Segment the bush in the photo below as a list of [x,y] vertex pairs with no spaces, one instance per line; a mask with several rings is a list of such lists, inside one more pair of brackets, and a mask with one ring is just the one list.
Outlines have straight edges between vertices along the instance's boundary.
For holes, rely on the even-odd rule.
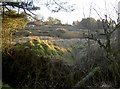
[[55,46],[48,42],[38,40],[34,40],[26,43],[21,44],[17,44],[10,50],[12,51],[10,55],[6,54],[3,53],[3,82],[4,82],[15,88],[19,88],[20,89],[25,88],[29,89],[30,88],[35,89],[39,88],[40,89],[53,88],[58,89],[58,87],[71,87],[79,80],[80,80],[83,75],[83,74],[80,70],[76,69],[72,66],[71,66],[62,60],[57,59],[54,57],[50,57],[50,55],[54,55],[53,54],[58,56],[59,54],[58,50],[64,52],[68,50],[64,49],[60,49],[56,46]]
[[39,40],[33,39],[29,41],[24,43],[19,43],[15,44],[14,48],[19,51],[21,52],[24,51],[29,51],[35,55],[37,55],[41,56],[41,55],[45,56],[49,56],[57,58],[61,58],[61,55],[64,54],[64,53],[69,51],[69,49],[59,47],[54,45],[50,42],[48,41],[41,40],[37,39]]
[[16,11],[10,10],[9,11],[5,11],[4,14],[2,12],[2,29],[4,30],[1,31],[2,35],[2,51],[5,51],[3,50],[11,46],[11,43],[13,39],[13,35],[12,37],[13,33],[15,33],[17,30],[18,29],[24,28],[28,21],[27,16],[23,13],[17,14]]

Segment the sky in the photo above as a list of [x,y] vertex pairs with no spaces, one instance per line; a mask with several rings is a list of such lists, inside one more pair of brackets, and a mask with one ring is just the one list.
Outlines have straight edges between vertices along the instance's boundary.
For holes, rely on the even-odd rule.
[[[35,5],[40,6],[41,9],[33,12],[36,14],[38,18],[43,17],[44,17],[44,20],[48,20],[46,19],[51,16],[52,17],[60,19],[63,22],[61,23],[65,23],[72,24],[74,20],[75,21],[81,21],[82,19],[83,18],[92,17],[96,19],[96,20],[101,18],[104,18],[104,16],[106,13],[109,17],[115,19],[113,20],[117,20],[117,16],[118,18],[117,14],[118,3],[120,0],[67,0],[71,6],[71,4],[75,4],[74,10],[75,8],[75,10],[71,12],[61,11],[54,13],[49,10],[48,9],[44,4],[46,1],[50,1],[49,0],[33,0],[35,3]],[[56,0],[56,2],[60,1],[63,2],[66,0]],[[90,12],[90,5],[91,7],[91,15]],[[42,1],[42,3],[40,2]]]

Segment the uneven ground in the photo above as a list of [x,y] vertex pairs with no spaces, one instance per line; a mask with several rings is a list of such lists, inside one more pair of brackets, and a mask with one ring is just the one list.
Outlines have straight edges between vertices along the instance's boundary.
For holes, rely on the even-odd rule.
[[[100,55],[103,55],[103,52],[94,41],[90,41],[90,50],[88,44],[88,40],[83,37],[83,34],[86,35],[88,31],[84,29],[80,29],[74,26],[43,26],[39,27],[31,27],[20,30],[14,34],[15,36],[15,40],[14,38],[13,43],[21,42],[20,43],[26,42],[30,40],[35,39],[46,40],[51,42],[57,46],[61,47],[62,48],[67,48],[71,50],[70,52],[66,54],[67,56],[67,60],[64,60],[67,62],[72,65],[76,65],[74,66],[80,69],[77,69],[85,72],[83,73],[89,74],[87,73],[95,67],[93,66],[96,66],[104,62],[100,59],[105,59]],[[97,85],[99,86],[106,87],[110,87],[108,86],[112,84],[102,83],[104,84]],[[87,57],[90,55],[87,55],[88,51],[92,52],[91,53],[91,58]],[[104,37],[100,37],[100,39],[104,39]],[[101,32],[103,31],[98,31]]]
[[[83,30],[78,28],[74,26],[43,26],[39,27],[28,27],[30,28],[26,27],[25,29],[19,30],[19,31],[15,33],[15,37],[14,41],[15,43],[17,42],[21,42],[19,43],[28,41],[32,39],[50,40],[49,41],[58,46],[65,48],[69,48],[71,51],[72,49],[71,53],[67,54],[70,56],[70,64],[74,64],[75,62],[75,60],[79,59],[75,57],[80,54],[83,55],[84,55],[85,50],[86,50],[85,46],[87,41],[86,39],[83,39],[83,32],[86,33],[87,33],[87,30]],[[74,62],[73,60],[74,58]],[[72,62],[74,63],[71,63]]]
[[[88,30],[86,29],[80,29],[79,27],[75,26],[60,26],[54,25],[56,26],[44,25],[46,26],[34,27],[27,27],[21,30],[20,30],[14,34],[15,36],[14,42],[25,42],[29,40],[34,39],[48,40],[50,41],[54,44],[61,47],[66,48],[70,48],[68,49],[72,50],[70,54],[69,53],[70,59],[70,60],[72,59],[76,60],[72,62],[74,62],[80,59],[80,57],[87,55],[85,54],[87,50],[86,51],[87,43],[87,39],[85,39],[84,40],[83,35],[87,34]],[[71,60],[70,62],[71,63]]]

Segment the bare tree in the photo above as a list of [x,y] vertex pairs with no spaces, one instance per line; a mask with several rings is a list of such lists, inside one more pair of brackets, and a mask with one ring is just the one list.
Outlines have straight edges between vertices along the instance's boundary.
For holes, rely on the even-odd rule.
[[[103,32],[104,30],[103,34],[98,34],[100,35],[104,35],[105,37],[105,42],[100,39],[99,39],[92,34],[88,35],[89,36],[85,38],[87,38],[96,42],[97,42],[97,43],[100,47],[101,48],[105,51],[105,56],[106,58],[102,60],[105,60],[101,65],[94,68],[87,74],[89,75],[87,75],[77,83],[73,89],[75,88],[76,89],[76,87],[84,87],[82,86],[86,87],[85,86],[86,81],[89,81],[90,78],[94,76],[97,72],[101,71],[105,68],[109,66],[114,65],[114,67],[112,71],[113,75],[115,75],[114,79],[117,80],[118,79],[119,81],[120,76],[118,62],[117,64],[116,57],[118,53],[115,52],[112,47],[111,43],[111,39],[112,35],[115,31],[120,29],[120,23],[116,23],[115,21],[110,18],[109,19],[108,21],[108,17],[105,13],[105,19],[104,19],[100,16],[100,12],[99,14],[96,9],[93,10],[95,10],[102,21],[103,25]],[[105,8],[107,12],[106,6],[105,7]],[[106,3],[104,4],[106,5]],[[115,67],[115,71],[114,69]],[[116,72],[117,70],[117,74]],[[116,78],[117,75],[117,79]]]

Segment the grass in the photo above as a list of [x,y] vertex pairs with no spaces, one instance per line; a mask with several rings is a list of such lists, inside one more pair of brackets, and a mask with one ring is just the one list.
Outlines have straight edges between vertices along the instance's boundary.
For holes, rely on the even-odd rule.
[[69,48],[65,48],[58,46],[54,45],[54,44],[47,40],[33,39],[32,39],[28,41],[23,43],[19,43],[15,44],[15,49],[19,50],[20,51],[24,50],[22,49],[27,49],[28,51],[28,49],[32,51],[33,54],[47,56],[51,57],[55,57],[55,58],[63,60],[72,65],[74,64],[74,60],[70,57],[70,49]]
[[55,37],[65,39],[79,38],[83,38],[83,33],[87,33],[87,30],[83,29],[85,30],[78,29],[77,27],[71,26],[53,26],[47,25],[49,26],[45,26],[33,27],[28,27],[24,28],[27,30],[22,30],[16,33],[16,35],[31,36],[44,36]]
[[[77,72],[79,70],[74,69],[74,67],[70,65],[66,62],[63,60],[55,59],[57,58],[53,57],[46,56],[46,54],[48,55],[52,52],[54,52],[55,56],[58,52],[56,53],[57,50],[64,52],[68,51],[67,50],[63,48],[63,49],[57,47],[48,42],[44,41],[36,40],[34,40],[31,42],[20,44],[16,44],[11,54],[12,55],[9,55],[3,54],[3,67],[4,71],[3,72],[3,81],[8,82],[6,83],[10,85],[13,87],[18,87],[22,89],[28,89],[32,87],[35,89],[35,87],[37,87],[41,89],[45,89],[46,86],[47,88],[51,86],[52,87],[70,87],[74,85],[78,79],[80,79],[82,75],[81,71]],[[43,52],[39,51],[41,49],[45,51],[42,51],[46,53],[45,55],[44,53],[40,56],[41,55],[36,55],[41,53]],[[75,76],[79,74],[79,78]],[[39,50],[36,49],[40,48],[39,49]]]
[[[59,61],[63,61],[71,66],[76,67],[86,74],[84,76],[89,72],[95,67],[99,65],[103,62],[105,61],[104,52],[104,51],[99,49],[98,45],[92,41],[91,42],[90,52],[90,56],[88,59],[87,50],[88,52],[87,47],[86,40],[81,40],[78,38],[82,38],[83,32],[86,32],[87,34],[87,30],[83,31],[78,31],[78,29],[69,28],[65,26],[64,27],[58,26],[40,26],[42,27],[29,28],[25,28],[28,30],[26,30],[29,34],[31,36],[20,38],[25,40],[24,41],[15,45],[16,48],[14,49],[17,49],[18,54],[26,52],[24,53],[26,53],[26,57],[31,56],[27,54],[27,53],[31,52],[32,53],[31,55],[43,56],[46,57],[50,58],[54,58],[56,60],[52,60],[50,59],[52,62],[52,64],[47,64],[44,66],[49,65],[48,69],[50,69],[52,65],[52,69],[49,71],[50,72],[55,69],[53,68],[62,65],[55,61],[57,60]],[[110,79],[110,76],[112,76],[114,81],[118,81],[116,77],[119,76],[118,69],[118,67],[113,64],[114,65],[110,65],[109,68],[105,68],[105,70],[102,70],[103,74],[98,76],[99,75],[95,75],[94,79],[91,79],[87,84],[91,86],[91,84],[95,85],[99,86],[98,85],[102,84],[102,81],[104,81],[108,83]],[[39,60],[35,58],[38,61],[38,62],[43,59],[40,58]],[[107,74],[107,77],[104,77],[104,74]],[[59,73],[59,68],[57,71],[58,75]],[[54,80],[50,82],[58,82]],[[96,76],[100,77],[99,78],[99,79],[98,80]],[[103,80],[101,79],[100,78],[102,75]],[[96,32],[90,32],[94,34]],[[77,75],[80,77],[81,77],[81,75]],[[24,55],[20,55],[18,56],[22,56]],[[66,74],[63,76],[67,76]],[[72,81],[74,80],[72,77]],[[24,33],[24,32],[25,31],[21,32]],[[55,66],[56,64],[58,66]],[[61,76],[60,74],[59,78]],[[101,32],[103,31],[98,31]],[[69,81],[68,79],[67,82]],[[34,58],[33,59],[30,60],[33,60]],[[74,75],[73,73],[72,75]],[[113,81],[112,83],[114,83]],[[116,84],[118,84],[117,82]],[[55,62],[55,65],[54,64]],[[114,72],[111,72],[112,71]],[[97,82],[94,82],[95,81]]]
[[2,84],[2,88],[0,89],[15,89],[17,88],[12,88],[9,84],[3,83]]

